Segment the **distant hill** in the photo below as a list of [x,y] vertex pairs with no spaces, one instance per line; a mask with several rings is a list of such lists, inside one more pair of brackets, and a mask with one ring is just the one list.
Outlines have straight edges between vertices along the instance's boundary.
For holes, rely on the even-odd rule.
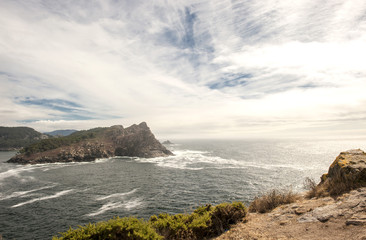
[[138,125],[135,124],[126,128],[120,125],[113,126],[108,128],[96,128],[85,131],[78,131],[63,137],[56,137],[42,140],[27,146],[20,150],[20,153],[7,162],[22,164],[34,164],[60,162],[75,162],[92,161],[98,158],[105,158],[117,156],[144,157],[142,158],[161,157],[174,155],[162,145],[155,137],[145,122],[143,122]]
[[45,132],[44,134],[50,135],[53,136],[67,136],[75,132],[77,132],[77,130],[69,129],[65,130],[57,130],[50,132]]
[[35,142],[39,141],[39,140],[48,138],[48,136],[41,133],[31,128],[27,127],[0,127],[0,150],[4,151],[9,150],[17,150]]

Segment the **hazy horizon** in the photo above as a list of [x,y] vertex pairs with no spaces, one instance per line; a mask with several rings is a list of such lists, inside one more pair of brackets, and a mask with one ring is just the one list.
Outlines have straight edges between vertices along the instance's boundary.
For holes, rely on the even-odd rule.
[[118,125],[128,126],[145,121],[158,139],[220,138],[227,139],[264,138],[350,138],[366,136],[366,70],[363,59],[366,54],[366,1],[337,0],[325,2],[307,0],[293,1],[231,1],[227,0],[205,1],[103,1],[2,0],[0,4],[0,83],[0,126],[28,126],[42,132],[64,129],[86,130],[91,128]]

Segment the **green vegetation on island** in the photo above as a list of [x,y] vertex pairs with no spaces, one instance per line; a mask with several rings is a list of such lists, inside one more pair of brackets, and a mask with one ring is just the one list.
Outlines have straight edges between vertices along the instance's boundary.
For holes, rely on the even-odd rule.
[[96,128],[88,130],[75,132],[67,136],[54,138],[44,139],[42,140],[29,145],[20,150],[20,153],[23,154],[29,155],[34,153],[43,152],[61,147],[62,146],[69,146],[87,139],[91,139],[96,137],[106,128]]
[[62,237],[53,237],[53,240],[64,240],[111,239],[141,240],[166,239],[173,240],[182,239],[208,239],[219,235],[228,230],[230,226],[244,219],[247,214],[247,209],[242,202],[236,202],[232,203],[223,203],[216,206],[208,205],[199,207],[190,214],[180,214],[172,215],[164,213],[150,217],[149,221],[133,218],[115,218],[105,222],[101,222],[94,224],[89,224],[85,226],[80,226],[76,229],[70,228],[66,233],[60,233]]

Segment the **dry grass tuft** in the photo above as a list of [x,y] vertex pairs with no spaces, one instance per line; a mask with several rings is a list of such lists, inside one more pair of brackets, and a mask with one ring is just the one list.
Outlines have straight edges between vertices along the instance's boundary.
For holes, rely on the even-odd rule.
[[250,212],[255,212],[264,213],[269,212],[273,209],[281,205],[286,204],[292,203],[299,199],[301,197],[297,194],[292,192],[291,190],[287,191],[271,190],[270,192],[260,197],[256,197],[252,203],[250,204],[249,209]]
[[330,197],[336,197],[355,189],[366,186],[366,183],[361,181],[356,176],[351,174],[345,175],[338,174],[317,185],[314,180],[307,178],[304,183],[304,186],[308,191],[305,196],[307,198],[332,196]]
[[310,199],[315,197],[319,197],[323,195],[325,193],[325,189],[323,187],[319,187],[315,182],[314,179],[308,178],[306,178],[304,182],[304,187],[307,191],[308,190],[305,195],[306,198]]

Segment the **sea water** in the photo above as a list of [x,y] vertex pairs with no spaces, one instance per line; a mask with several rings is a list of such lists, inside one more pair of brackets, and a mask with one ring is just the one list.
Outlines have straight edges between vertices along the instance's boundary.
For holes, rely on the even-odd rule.
[[107,220],[116,216],[133,216],[147,219],[152,215],[165,212],[171,214],[191,212],[195,207],[209,203],[216,204],[223,202],[241,201],[247,204],[256,196],[271,189],[291,189],[295,191],[303,191],[303,183],[306,176],[318,180],[321,175],[327,171],[330,164],[341,151],[356,148],[366,149],[366,139],[340,140],[285,140],[208,140],[174,141],[174,144],[166,146],[175,154],[174,156],[150,159],[123,157],[108,158],[85,163],[60,163],[33,165],[9,164],[5,162],[16,152],[0,152],[0,235],[5,239],[49,239],[59,232],[67,231],[70,226],[75,227],[92,222]]

